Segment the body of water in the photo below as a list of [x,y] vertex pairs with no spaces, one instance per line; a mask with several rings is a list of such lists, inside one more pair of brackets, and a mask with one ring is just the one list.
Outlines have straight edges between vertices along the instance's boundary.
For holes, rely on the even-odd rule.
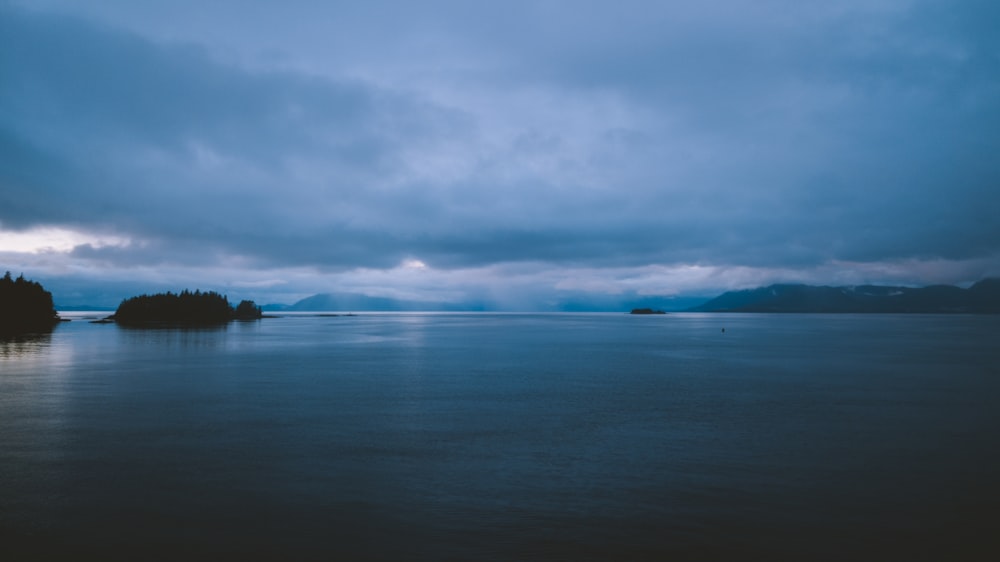
[[79,313],[61,325],[49,336],[0,342],[0,541],[13,560],[64,557],[207,559],[247,557],[282,559],[556,560],[735,559],[984,559],[1000,549],[1000,316],[676,314],[644,317],[616,314],[368,314],[332,317],[292,315],[204,330],[132,329],[87,323]]

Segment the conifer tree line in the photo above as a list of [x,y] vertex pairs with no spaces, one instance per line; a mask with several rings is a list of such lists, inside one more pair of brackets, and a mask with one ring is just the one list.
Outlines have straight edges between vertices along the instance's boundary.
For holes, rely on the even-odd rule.
[[59,319],[54,307],[51,293],[45,290],[40,283],[24,279],[23,274],[14,279],[9,271],[0,279],[0,332],[47,330],[52,328]]
[[178,294],[170,292],[132,297],[121,302],[113,318],[119,323],[166,322],[195,323],[222,323],[237,319],[256,319],[262,316],[261,310],[253,301],[243,300],[235,308],[230,305],[227,297],[213,291],[203,292],[199,290],[193,291],[185,290]]
[[[231,306],[226,296],[213,291],[206,292],[185,290],[179,293],[168,292],[151,295],[145,294],[123,300],[112,318],[119,323],[138,324],[149,322],[160,322],[190,324],[224,323],[233,320],[262,319],[262,310],[252,300],[243,300],[235,307]],[[52,295],[36,282],[25,279],[23,274],[14,279],[9,271],[0,280],[0,334],[14,334],[50,330],[60,319],[54,306]]]

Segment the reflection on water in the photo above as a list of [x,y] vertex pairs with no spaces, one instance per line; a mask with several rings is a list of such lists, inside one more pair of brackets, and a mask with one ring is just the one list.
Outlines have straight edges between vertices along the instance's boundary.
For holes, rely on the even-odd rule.
[[0,335],[0,358],[4,358],[40,352],[47,348],[51,342],[51,332],[47,333],[37,333],[13,335]]
[[188,332],[193,333],[210,332],[223,332],[228,329],[229,323],[203,324],[190,324],[170,322],[151,322],[142,324],[114,324],[121,330],[132,332],[147,332],[151,333],[160,332]]
[[117,325],[115,327],[119,342],[123,345],[130,346],[153,346],[159,349],[196,348],[220,348],[225,346],[225,337],[228,327],[225,323],[216,325],[198,326],[156,325],[142,327]]

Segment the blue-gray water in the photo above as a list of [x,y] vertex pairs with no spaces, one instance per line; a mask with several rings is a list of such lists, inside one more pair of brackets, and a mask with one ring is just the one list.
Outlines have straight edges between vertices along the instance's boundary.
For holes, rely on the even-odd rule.
[[495,560],[869,558],[977,559],[1000,548],[1000,316],[842,315],[676,315],[640,317],[617,314],[371,314],[351,317],[287,316],[211,330],[135,330],[78,321],[60,325],[49,338],[0,343],[0,539],[13,558],[199,558]]

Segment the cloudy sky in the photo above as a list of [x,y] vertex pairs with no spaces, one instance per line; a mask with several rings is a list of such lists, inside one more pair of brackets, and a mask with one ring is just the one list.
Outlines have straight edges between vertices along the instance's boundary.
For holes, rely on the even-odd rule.
[[62,304],[114,304],[135,292],[202,287],[261,302],[291,302],[317,292],[343,291],[437,302],[476,300],[500,309],[545,309],[564,298],[704,294],[777,282],[909,284],[966,283],[1000,272],[1000,3],[991,0],[883,0],[521,1],[256,1],[0,0],[0,267],[42,281]]

